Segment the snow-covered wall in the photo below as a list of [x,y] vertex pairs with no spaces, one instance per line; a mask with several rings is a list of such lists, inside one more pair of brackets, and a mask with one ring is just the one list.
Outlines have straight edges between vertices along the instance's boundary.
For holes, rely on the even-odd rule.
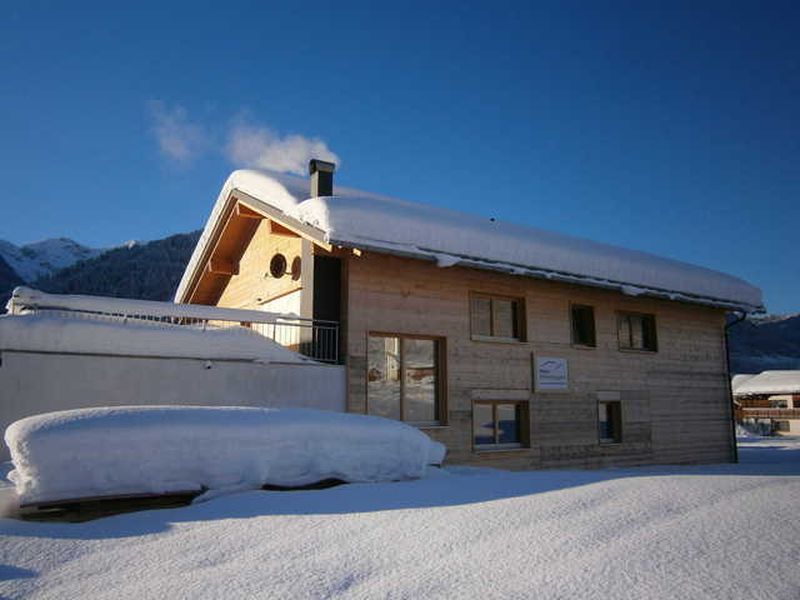
[[[0,354],[0,432],[17,419],[46,412],[89,407],[135,405],[192,405],[315,408],[343,412],[345,408],[345,375],[343,366],[317,364],[261,364],[245,360],[208,360],[192,358],[96,355],[26,352],[2,350]],[[8,450],[3,446],[0,460],[8,460]]]

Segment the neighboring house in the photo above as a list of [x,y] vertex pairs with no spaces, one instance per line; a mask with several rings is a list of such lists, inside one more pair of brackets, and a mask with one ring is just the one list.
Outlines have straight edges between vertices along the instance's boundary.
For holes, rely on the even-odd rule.
[[[335,349],[337,360],[347,366],[347,410],[409,421],[448,446],[449,461],[519,468],[728,461],[735,456],[725,345],[725,312],[763,310],[760,290],[734,277],[667,259],[527,227],[338,187],[333,189],[333,165],[312,160],[310,184],[304,179],[252,171],[234,171],[223,187],[176,293],[176,302],[273,311],[341,324]],[[304,339],[297,342],[313,348],[320,340]]]
[[756,375],[735,375],[732,380],[732,385],[737,422],[746,425],[754,425],[771,433],[800,435],[800,370],[776,370],[766,371]]

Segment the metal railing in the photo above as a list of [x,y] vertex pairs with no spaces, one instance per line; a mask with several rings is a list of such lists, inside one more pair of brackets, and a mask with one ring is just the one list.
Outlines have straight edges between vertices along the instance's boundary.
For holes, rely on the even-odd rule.
[[10,314],[37,314],[55,316],[59,318],[96,320],[119,323],[146,324],[205,330],[239,327],[247,328],[292,350],[318,361],[335,364],[339,362],[339,324],[335,321],[313,319],[254,310],[232,309],[197,305],[98,297],[47,294],[26,288],[16,288],[8,306]]

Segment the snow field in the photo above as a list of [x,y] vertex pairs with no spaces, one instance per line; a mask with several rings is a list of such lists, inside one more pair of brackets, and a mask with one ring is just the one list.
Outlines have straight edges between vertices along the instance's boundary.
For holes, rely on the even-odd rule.
[[742,464],[593,471],[510,472],[455,467],[431,473],[422,480],[377,484],[357,484],[313,492],[246,492],[179,509],[134,513],[81,524],[50,524],[0,520],[0,592],[10,598],[240,598],[265,597],[318,598],[589,598],[642,599],[694,598],[735,599],[796,599],[800,581],[797,565],[800,524],[796,518],[800,485],[800,442],[782,439],[743,443]]

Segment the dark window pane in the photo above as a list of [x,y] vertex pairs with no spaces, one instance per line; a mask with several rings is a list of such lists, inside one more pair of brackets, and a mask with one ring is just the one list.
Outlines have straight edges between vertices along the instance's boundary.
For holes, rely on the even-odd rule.
[[472,335],[492,336],[491,325],[492,317],[491,300],[483,297],[473,297],[471,301],[471,309]]
[[501,444],[520,443],[520,438],[519,432],[521,408],[519,404],[497,404],[497,411],[498,433],[498,442]]
[[516,301],[512,301],[512,331],[513,329],[512,337],[516,339],[524,339],[521,330],[522,319],[520,312],[520,302]]
[[643,348],[649,350],[657,350],[655,318],[651,315],[643,316],[642,322],[643,328],[643,332],[642,336],[643,340]]
[[596,344],[594,315],[594,311],[593,307],[587,306],[574,306],[572,309],[572,328],[573,342],[580,345],[595,346]]
[[477,446],[495,444],[493,406],[487,403],[475,403],[473,406],[473,426],[474,444]]
[[492,299],[493,319],[493,330],[492,334],[497,337],[513,338],[515,336],[514,331],[514,315],[513,302],[509,300],[496,299]]
[[395,337],[369,336],[368,344],[368,413],[393,419],[401,419],[400,398],[401,391],[400,374],[399,338]]
[[601,442],[619,442],[621,439],[621,406],[619,402],[615,401],[613,402],[600,402],[598,406],[598,433]]
[[437,341],[431,340],[406,338],[402,340],[405,378],[404,398],[405,402],[405,420],[415,422],[429,422],[437,420]]
[[611,439],[611,424],[608,407],[608,403],[600,402],[598,409],[598,428],[599,438],[602,440],[607,440]]

